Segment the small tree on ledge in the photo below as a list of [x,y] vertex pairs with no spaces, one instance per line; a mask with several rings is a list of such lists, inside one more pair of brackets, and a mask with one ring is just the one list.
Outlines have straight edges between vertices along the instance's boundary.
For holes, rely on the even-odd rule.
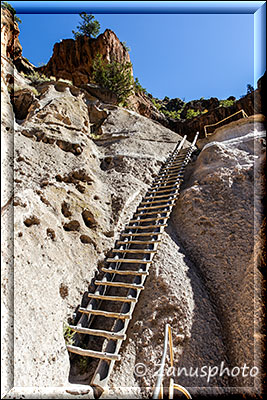
[[96,18],[91,14],[89,14],[89,15],[84,12],[79,15],[82,19],[82,20],[77,27],[78,31],[76,33],[73,29],[72,32],[76,40],[79,37],[84,35],[90,38],[92,37],[96,37],[98,34],[100,30],[100,24],[97,20],[93,20]]
[[133,91],[133,84],[134,84],[131,71],[132,71],[132,64],[129,62],[121,63],[114,61],[109,63],[104,61],[101,55],[98,53],[95,57],[93,61],[93,72],[92,77],[94,82],[102,87],[107,89],[116,94],[118,101],[118,103],[124,106],[127,104],[127,99]]

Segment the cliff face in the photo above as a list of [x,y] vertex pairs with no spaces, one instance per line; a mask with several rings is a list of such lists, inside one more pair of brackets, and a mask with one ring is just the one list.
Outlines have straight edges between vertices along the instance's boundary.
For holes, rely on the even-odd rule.
[[6,57],[6,61],[12,61],[12,69],[14,64],[19,72],[30,73],[34,71],[34,66],[26,59],[22,55],[22,47],[19,41],[19,35],[20,31],[18,25],[15,21],[10,11],[6,9],[1,8],[1,54],[2,58]]
[[36,69],[44,73],[48,76],[53,76],[58,79],[61,78],[71,80],[73,84],[78,86],[87,83],[91,81],[92,68],[93,60],[98,53],[102,55],[103,59],[108,62],[115,61],[122,63],[131,61],[128,52],[119,40],[113,31],[106,29],[104,33],[100,35],[95,39],[84,36],[80,36],[76,40],[72,39],[66,39],[54,45],[53,54],[47,65]]
[[230,116],[238,111],[243,109],[248,116],[255,114],[263,113],[263,106],[262,101],[263,91],[258,88],[254,92],[250,93],[236,101],[232,106],[226,107],[213,107],[206,113],[198,116],[189,120],[183,121],[176,121],[172,120],[169,125],[170,129],[174,130],[175,132],[180,133],[187,134],[189,140],[192,140],[195,134],[195,132],[199,131],[200,135],[199,134],[200,139],[205,137],[204,126],[216,123]]
[[[247,120],[234,122],[217,130],[203,148],[196,161],[187,169],[185,183],[173,214],[173,221],[176,230],[190,257],[198,267],[221,321],[229,366],[240,366],[246,363],[261,369],[259,358],[263,339],[261,305],[262,273],[259,255],[261,251],[259,245],[263,220],[263,201],[265,194],[264,166],[266,161],[265,132],[262,116],[253,116]],[[251,376],[245,377],[237,376],[232,382],[233,386],[248,386],[259,385],[260,372],[254,381]]]
[[[64,323],[74,321],[77,307],[86,304],[88,288],[94,288],[94,280],[124,226],[130,218],[166,157],[175,147],[181,136],[153,120],[157,116],[151,111],[150,119],[131,110],[116,106],[107,93],[89,84],[79,87],[63,82],[52,81],[33,86],[3,53],[2,62],[2,149],[3,187],[1,216],[3,237],[2,256],[2,278],[3,334],[6,339],[3,344],[3,391],[7,398],[45,398],[70,398],[93,397],[86,370],[71,370],[64,339]],[[229,368],[243,363],[246,357],[252,367],[253,349],[262,340],[258,322],[261,314],[260,293],[261,271],[255,271],[254,259],[261,257],[259,226],[253,228],[253,211],[255,206],[256,221],[261,222],[262,172],[260,168],[263,156],[263,141],[260,133],[254,137],[254,130],[261,132],[263,128],[260,118],[246,124],[234,123],[229,130],[218,131],[214,137],[215,142],[194,156],[194,162],[188,165],[180,198],[155,259],[127,333],[128,337],[121,349],[122,360],[116,364],[110,380],[109,394],[120,398],[127,397],[145,398],[151,396],[162,354],[165,324],[170,323],[173,329],[176,366],[185,367],[220,366],[222,361]],[[192,395],[201,395],[207,391],[215,396],[234,384],[242,395],[244,387],[258,382],[250,378],[233,380],[229,377],[216,375],[208,383],[206,377],[181,375],[178,382],[189,388]],[[148,368],[144,376],[136,376],[136,364],[142,362]],[[10,78],[20,89],[10,94]],[[258,280],[256,297],[253,301],[254,277]],[[253,309],[257,313],[255,333],[253,330]],[[140,94],[140,102],[147,99]],[[253,184],[259,194],[254,195]],[[10,35],[6,32],[7,43]]]
[[9,10],[1,8],[1,53],[2,55],[15,61],[17,59],[22,56],[22,48],[18,39],[20,31],[17,24],[11,14]]

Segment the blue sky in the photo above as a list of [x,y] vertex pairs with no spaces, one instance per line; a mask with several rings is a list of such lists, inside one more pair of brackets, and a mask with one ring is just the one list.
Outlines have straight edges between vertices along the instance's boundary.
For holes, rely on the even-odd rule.
[[[254,84],[254,19],[253,14],[125,14],[93,14],[100,23],[102,33],[107,28],[112,29],[121,41],[125,41],[130,48],[130,56],[133,64],[134,74],[145,88],[156,97],[161,98],[167,96],[171,98],[179,97],[188,101],[194,99],[216,97],[222,99],[233,95],[238,98],[245,93],[247,84]],[[78,14],[18,14],[21,20],[20,28],[21,32],[19,37],[23,48],[23,55],[37,66],[48,61],[52,54],[54,43],[64,39],[73,37],[72,30],[76,28],[80,18]],[[15,8],[18,2],[9,1]]]

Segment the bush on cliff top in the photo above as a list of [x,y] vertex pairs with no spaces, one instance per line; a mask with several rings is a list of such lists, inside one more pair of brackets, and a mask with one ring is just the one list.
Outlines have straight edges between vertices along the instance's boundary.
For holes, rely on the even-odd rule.
[[96,37],[98,34],[100,30],[100,23],[96,20],[94,20],[95,17],[91,14],[89,14],[89,15],[84,12],[82,12],[79,16],[83,19],[82,20],[77,27],[78,31],[76,33],[73,29],[72,32],[76,40],[79,36],[80,36],[84,35],[90,38],[92,37]]
[[132,92],[133,88],[133,80],[131,72],[132,64],[129,62],[121,63],[114,61],[110,63],[104,62],[102,56],[98,53],[93,62],[93,75],[92,75],[94,82],[116,94],[118,99],[118,103],[122,103],[122,105],[126,105],[126,101],[129,96]]

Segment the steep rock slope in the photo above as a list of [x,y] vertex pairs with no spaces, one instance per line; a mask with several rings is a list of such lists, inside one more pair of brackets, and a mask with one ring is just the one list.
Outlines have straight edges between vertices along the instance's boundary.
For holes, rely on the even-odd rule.
[[[63,387],[58,396],[70,397],[72,393],[83,390],[68,383],[70,366],[63,335],[63,326],[73,314],[78,305],[86,302],[86,293],[89,287],[93,288],[93,279],[120,231],[132,214],[167,154],[173,149],[180,138],[177,134],[132,111],[98,102],[82,90],[62,83],[48,83],[40,85],[38,96],[31,92],[30,84],[16,72],[14,80],[25,86],[14,98],[15,116],[5,87],[8,115],[3,114],[3,123],[7,128],[3,139],[14,137],[14,305],[8,296],[12,286],[11,259],[3,252],[7,268],[4,272],[3,289],[6,311],[10,318],[6,323],[12,324],[12,313],[14,309],[14,380],[16,388],[6,397],[15,398],[21,394],[30,395],[26,388],[34,386],[30,394],[42,398],[44,385],[52,396],[56,396],[55,386]],[[211,359],[210,348],[213,348],[213,356],[218,360],[224,358],[224,346],[221,339],[220,324],[200,283],[194,283],[200,295],[195,301],[188,272],[189,266],[170,231],[164,235],[164,240],[147,283],[147,287],[129,328],[129,337],[122,349],[122,362],[117,365],[111,378],[117,396],[119,386],[126,397],[135,393],[137,397],[149,395],[155,382],[155,367],[161,357],[165,323],[169,321],[173,325],[174,343],[176,349],[175,360],[179,360],[184,345],[191,336],[191,326],[197,322],[198,329],[205,331],[205,315],[210,315],[211,326],[217,337],[202,346],[202,359]],[[12,363],[12,325],[5,332],[11,340],[6,342],[5,365],[6,392],[12,380],[8,363]],[[2,208],[6,236],[10,240],[13,236],[7,228],[12,225],[12,193]],[[101,120],[102,138],[94,141],[91,138],[91,115],[97,122],[97,114]],[[4,146],[10,153],[5,169],[8,184],[12,188],[12,170],[13,150],[10,142]],[[22,119],[16,119],[18,105],[23,103],[26,95],[31,97]],[[142,359],[148,370],[145,377],[135,375],[135,364]],[[75,377],[77,383],[88,383],[85,373]],[[199,298],[206,298],[205,306],[200,305]],[[86,385],[84,390],[90,395],[90,389]],[[10,124],[13,118],[15,130]]]
[[261,343],[262,339],[261,315],[262,277],[258,260],[260,252],[260,234],[263,215],[264,178],[263,167],[265,160],[265,134],[262,117],[255,116],[242,123],[234,122],[219,129],[209,138],[210,142],[204,146],[196,161],[187,170],[185,183],[172,218],[176,231],[186,250],[202,275],[222,325],[224,342],[226,346],[229,368],[246,365],[250,367],[256,367],[260,370],[256,377],[238,375],[232,379],[232,386],[241,387],[254,387],[260,388],[261,372],[260,359],[262,355]]
[[[47,83],[39,86],[37,96],[32,90],[28,81],[15,72],[15,84],[18,80],[23,87],[13,98],[14,114],[5,82],[3,86],[8,113],[3,112],[5,150],[9,152],[5,167],[8,186],[12,187],[12,166],[14,145],[14,348],[14,381],[16,387],[50,387],[63,386],[68,388],[69,362],[63,335],[63,325],[82,301],[86,301],[86,292],[102,261],[127,220],[131,215],[164,159],[175,146],[180,137],[173,132],[134,112],[111,105],[103,104],[98,99],[98,108],[94,105],[96,100],[82,90],[62,83]],[[12,265],[11,260],[4,271],[3,290],[7,315],[12,316],[13,305],[8,297],[11,286],[11,271]],[[12,206],[12,189],[5,197],[3,210],[4,228],[11,224]],[[97,114],[101,120],[102,138],[98,141],[92,141],[90,130],[91,126],[90,115],[97,121]],[[180,292],[185,305],[180,329],[186,329],[190,306],[184,292]],[[7,342],[5,365],[12,362],[12,340]],[[159,312],[163,316],[164,305],[157,299]],[[14,143],[8,144],[8,138],[14,138]],[[167,294],[170,290],[166,282],[165,287]],[[164,326],[160,322],[161,336]],[[10,261],[4,253],[5,262]],[[14,120],[14,129],[10,124]],[[136,320],[139,327],[139,316]],[[134,380],[134,369],[131,376]],[[11,378],[10,373],[5,379]],[[16,395],[13,390],[11,397]]]

